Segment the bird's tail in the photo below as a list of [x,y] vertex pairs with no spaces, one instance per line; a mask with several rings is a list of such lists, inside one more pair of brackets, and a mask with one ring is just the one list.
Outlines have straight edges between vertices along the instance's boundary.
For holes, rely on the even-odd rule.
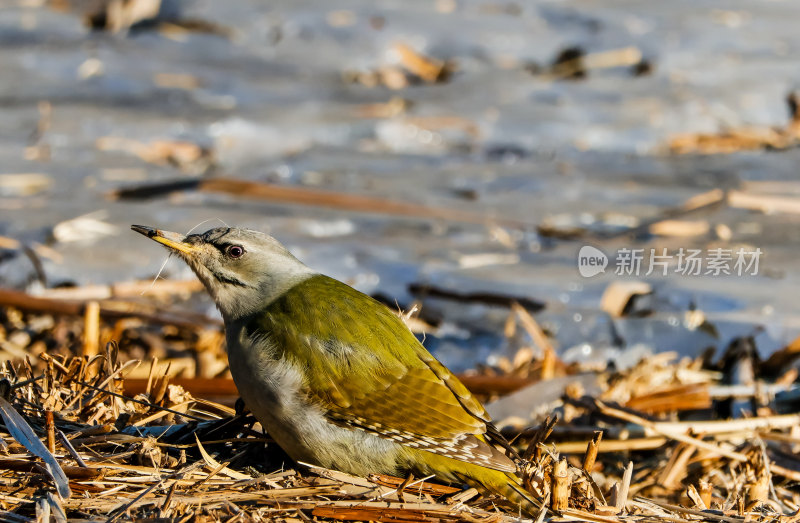
[[492,469],[481,465],[435,454],[425,451],[414,449],[412,467],[418,474],[434,474],[445,481],[456,482],[469,485],[484,493],[499,495],[514,504],[525,517],[537,518],[541,511],[542,503],[536,499],[535,495],[524,487],[523,480],[512,471]]
[[526,490],[521,479],[516,474],[492,470],[490,474],[485,472],[477,477],[463,477],[464,481],[481,490],[502,496],[518,507],[522,514],[535,519],[541,510],[542,503],[535,499],[532,493]]

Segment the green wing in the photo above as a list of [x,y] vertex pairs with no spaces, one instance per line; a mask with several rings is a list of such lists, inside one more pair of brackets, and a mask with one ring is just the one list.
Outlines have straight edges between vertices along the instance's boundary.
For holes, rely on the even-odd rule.
[[326,410],[332,422],[373,433],[409,446],[504,471],[514,471],[516,467],[508,457],[487,443],[486,434],[491,425],[491,420],[483,407],[450,371],[429,354],[400,319],[382,304],[346,285],[327,276],[317,275],[297,285],[269,306],[255,320],[253,327],[270,337],[284,357],[305,370],[307,395]]

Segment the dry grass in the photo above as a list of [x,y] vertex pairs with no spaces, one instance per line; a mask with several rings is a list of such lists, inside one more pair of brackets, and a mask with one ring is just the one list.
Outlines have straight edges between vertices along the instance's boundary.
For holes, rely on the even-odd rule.
[[[48,314],[36,300],[35,312],[24,312],[20,302],[0,309],[2,347],[10,361],[0,366],[3,428],[0,432],[0,519],[17,522],[54,519],[118,521],[132,519],[242,521],[254,520],[495,521],[517,517],[514,508],[501,499],[482,497],[476,490],[436,484],[432,478],[356,477],[291,461],[262,431],[255,419],[230,407],[231,389],[217,391],[222,403],[196,397],[177,382],[171,362],[185,359],[186,349],[221,357],[219,330],[187,322],[176,328],[166,320],[154,325],[115,313],[103,315],[108,305],[64,307]],[[527,484],[546,505],[541,520],[707,522],[794,521],[800,514],[800,432],[790,358],[761,365],[762,378],[753,386],[722,384],[725,373],[699,360],[676,360],[660,354],[623,373],[601,371],[602,393],[588,397],[577,387],[568,387],[556,410],[561,421],[545,420],[533,429],[509,426],[503,428],[526,459]],[[514,307],[512,315],[540,346],[521,350],[519,356],[473,378],[487,396],[507,378],[518,386],[544,377],[564,377],[578,370],[554,359],[553,351],[534,319]],[[183,368],[182,384],[189,389],[229,381],[207,360],[203,365]],[[714,414],[732,401],[751,410],[751,418],[716,419]],[[86,324],[102,339],[117,336],[121,343],[100,343],[98,354],[89,356],[98,344],[84,334]],[[134,356],[150,361],[133,373],[145,377],[124,379],[138,364]],[[87,313],[100,316],[96,324],[81,315]],[[170,317],[149,308],[148,317]],[[205,396],[215,391],[199,388]]]

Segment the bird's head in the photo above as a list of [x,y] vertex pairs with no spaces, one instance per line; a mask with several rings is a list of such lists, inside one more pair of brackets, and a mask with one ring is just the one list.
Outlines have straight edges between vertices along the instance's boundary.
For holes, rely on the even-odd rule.
[[132,229],[164,245],[172,252],[183,258],[206,287],[227,322],[237,320],[260,310],[292,287],[315,273],[291,254],[285,247],[272,237],[257,231],[225,227],[215,228],[199,234],[184,235],[140,225],[131,225]]

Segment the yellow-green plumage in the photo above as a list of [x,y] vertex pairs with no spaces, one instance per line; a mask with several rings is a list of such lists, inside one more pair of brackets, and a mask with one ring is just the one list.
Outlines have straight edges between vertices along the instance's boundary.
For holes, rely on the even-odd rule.
[[[430,355],[397,315],[371,298],[338,281],[307,269],[272,238],[255,232],[236,229],[217,229],[184,238],[178,247],[162,242],[181,252],[214,297],[225,319],[231,372],[245,402],[275,440],[295,459],[359,475],[374,473],[435,475],[448,481],[463,482],[508,498],[529,515],[536,511],[536,503],[522,487],[513,461],[490,443],[498,436],[485,409],[447,368]],[[227,257],[231,245],[241,246],[248,256]]]

